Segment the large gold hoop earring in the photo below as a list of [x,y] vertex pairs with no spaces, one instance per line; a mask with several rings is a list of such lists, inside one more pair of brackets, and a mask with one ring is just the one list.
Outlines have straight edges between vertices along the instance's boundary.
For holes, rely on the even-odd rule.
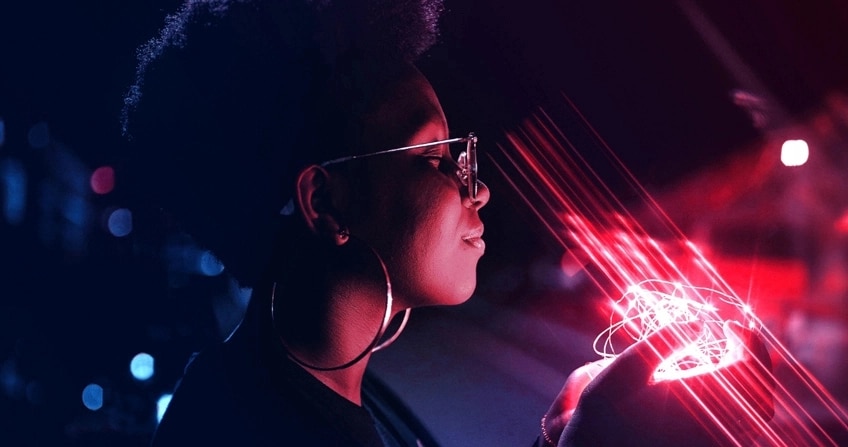
[[[371,252],[375,255],[384,275],[386,283],[386,306],[384,315],[381,323],[374,338],[364,350],[350,361],[334,366],[321,366],[308,363],[295,356],[287,347],[285,342],[276,327],[275,312],[275,303],[277,283],[273,284],[271,292],[271,314],[272,326],[289,358],[302,367],[318,371],[332,371],[345,369],[359,362],[369,354],[385,348],[395,341],[406,326],[411,312],[411,308],[406,308],[397,330],[390,336],[382,341],[392,319],[392,308],[393,300],[390,280],[387,268],[383,260],[373,247],[366,244]],[[348,233],[346,238],[351,238]]]

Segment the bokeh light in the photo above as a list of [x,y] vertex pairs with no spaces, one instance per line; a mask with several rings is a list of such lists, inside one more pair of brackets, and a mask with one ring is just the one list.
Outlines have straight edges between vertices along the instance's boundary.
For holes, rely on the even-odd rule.
[[0,119],[0,147],[4,146],[5,140],[5,122],[1,117]]
[[108,218],[107,225],[109,232],[116,237],[124,237],[130,234],[133,228],[132,215],[131,211],[125,208],[119,208],[111,212]]
[[90,178],[90,185],[94,193],[102,195],[107,194],[113,190],[115,180],[113,167],[108,166],[101,166],[93,172]]
[[99,410],[103,405],[103,389],[100,385],[92,383],[88,385],[83,389],[82,396],[82,400],[85,407],[93,411]]
[[848,234],[848,209],[842,215],[842,216],[837,219],[834,225],[836,231],[842,234]]
[[9,224],[14,225],[20,224],[24,220],[26,208],[27,184],[27,175],[22,163],[13,159],[8,159],[0,161],[0,192],[0,201],[5,219]]
[[212,252],[207,250],[202,253],[199,260],[199,268],[201,273],[206,276],[216,276],[222,273],[224,269],[224,265]]
[[172,398],[172,394],[163,394],[158,400],[156,405],[157,409],[157,422],[161,422],[162,419]]
[[154,373],[154,359],[151,355],[142,352],[133,357],[130,363],[130,369],[131,373],[135,379],[142,381],[150,379]]
[[806,163],[809,157],[809,147],[805,140],[797,139],[799,140],[787,140],[783,143],[781,151],[781,161],[785,166],[792,167],[800,166]]

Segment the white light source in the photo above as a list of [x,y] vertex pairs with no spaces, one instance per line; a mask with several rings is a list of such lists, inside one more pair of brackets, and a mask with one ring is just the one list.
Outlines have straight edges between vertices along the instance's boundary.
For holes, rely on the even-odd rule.
[[787,140],[783,143],[781,151],[781,162],[786,166],[791,167],[800,166],[806,163],[809,157],[809,148],[807,143],[803,140],[797,139],[799,140]]

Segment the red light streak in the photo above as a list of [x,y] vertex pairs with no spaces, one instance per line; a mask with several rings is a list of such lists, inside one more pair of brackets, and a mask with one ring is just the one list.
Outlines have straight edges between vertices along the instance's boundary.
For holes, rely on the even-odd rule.
[[[625,167],[569,100],[565,98],[602,153],[652,213],[641,217],[644,228],[544,110],[507,135],[507,145],[489,158],[557,242],[574,257],[578,266],[588,261],[587,275],[611,302],[611,325],[596,338],[595,349],[604,358],[614,358],[613,339],[625,333],[633,343],[671,322],[700,321],[703,327],[698,334],[677,334],[688,348],[671,355],[655,373],[655,380],[676,380],[697,404],[688,410],[724,444],[744,446],[834,446],[838,444],[819,420],[827,417],[848,433],[848,413],[795,358],[756,316],[753,304],[739,298],[694,242],[687,239]],[[732,320],[758,331],[782,375],[763,378],[765,367],[727,322]],[[727,414],[744,414],[744,420],[728,420]],[[772,419],[767,402],[773,400],[775,413]],[[739,362],[743,357],[754,361]]]

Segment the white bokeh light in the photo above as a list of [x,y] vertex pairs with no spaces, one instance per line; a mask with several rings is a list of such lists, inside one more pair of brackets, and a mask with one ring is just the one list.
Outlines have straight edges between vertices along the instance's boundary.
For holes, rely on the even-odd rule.
[[809,157],[809,148],[807,142],[799,139],[797,140],[787,140],[783,143],[781,151],[781,161],[785,166],[792,167],[800,166],[806,163]]

